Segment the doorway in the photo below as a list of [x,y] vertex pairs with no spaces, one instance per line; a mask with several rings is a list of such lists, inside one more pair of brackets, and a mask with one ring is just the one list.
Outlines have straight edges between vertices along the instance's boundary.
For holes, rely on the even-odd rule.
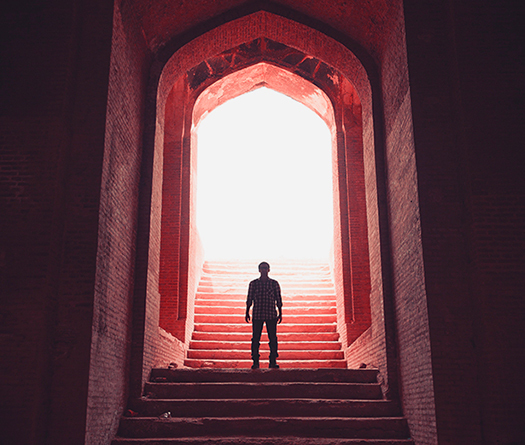
[[263,87],[232,99],[211,111],[199,124],[197,130],[197,226],[207,260],[315,260],[328,261],[333,235],[333,206],[331,154],[331,135],[326,123],[309,108],[281,93]]

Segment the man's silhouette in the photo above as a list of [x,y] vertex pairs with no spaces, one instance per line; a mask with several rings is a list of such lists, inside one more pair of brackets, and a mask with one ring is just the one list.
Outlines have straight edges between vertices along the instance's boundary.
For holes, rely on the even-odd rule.
[[[251,354],[253,362],[252,369],[259,369],[259,347],[263,324],[266,323],[266,328],[269,339],[270,355],[269,368],[279,368],[275,360],[278,356],[277,335],[276,336],[277,323],[281,323],[282,319],[282,304],[280,287],[278,282],[268,277],[270,267],[267,262],[263,262],[258,265],[260,277],[250,282],[246,304],[246,313],[245,318],[246,322],[250,322],[250,316],[249,311],[253,302],[253,309]],[[277,315],[276,306],[278,310]]]

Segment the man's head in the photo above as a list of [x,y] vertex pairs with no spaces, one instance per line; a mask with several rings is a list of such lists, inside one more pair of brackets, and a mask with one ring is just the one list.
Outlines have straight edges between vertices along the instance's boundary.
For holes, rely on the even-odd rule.
[[270,265],[266,262],[261,262],[258,267],[259,271],[261,271],[261,269],[267,269],[269,272],[270,268]]
[[263,276],[264,278],[268,277],[268,273],[270,270],[270,265],[266,262],[261,262],[258,267],[258,268],[262,278]]

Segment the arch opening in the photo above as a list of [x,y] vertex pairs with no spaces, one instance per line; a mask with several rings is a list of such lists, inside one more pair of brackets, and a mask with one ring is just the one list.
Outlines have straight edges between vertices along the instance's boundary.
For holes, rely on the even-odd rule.
[[216,108],[204,117],[196,128],[198,160],[197,184],[197,225],[207,260],[255,260],[263,258],[270,260],[318,260],[327,261],[332,243],[333,221],[332,200],[331,139],[330,130],[319,116],[303,105],[265,86],[230,100]]
[[[267,86],[290,97],[307,106],[327,123],[331,135],[333,182],[334,228],[333,247],[330,258],[338,299],[338,322],[344,346],[352,342],[370,326],[370,280],[363,156],[363,120],[360,99],[352,84],[341,74],[321,61],[280,44],[262,39],[256,39],[196,65],[175,81],[166,101],[163,124],[164,164],[162,203],[161,262],[159,291],[161,295],[160,326],[187,344],[193,330],[193,301],[204,260],[204,254],[196,223],[197,134],[195,130],[210,111],[230,99],[263,86]],[[271,60],[245,61],[238,55],[249,50]],[[286,54],[295,64],[280,66],[275,63],[277,53]],[[315,74],[315,80],[301,72],[307,59],[309,70]],[[221,66],[220,74],[210,69],[214,66]],[[334,109],[333,102],[343,105],[342,109]],[[173,191],[179,186],[180,194],[174,196]],[[226,61],[232,66],[225,68]]]

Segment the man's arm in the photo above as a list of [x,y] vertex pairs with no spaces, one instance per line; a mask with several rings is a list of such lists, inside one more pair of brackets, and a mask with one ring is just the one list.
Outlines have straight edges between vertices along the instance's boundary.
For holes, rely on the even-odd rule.
[[246,304],[246,308],[245,319],[246,322],[250,322],[250,317],[249,310],[252,304],[252,299],[253,301],[252,294],[253,292],[252,287],[253,287],[252,283],[250,283],[248,293]]
[[245,320],[246,322],[250,322],[250,317],[249,310],[251,306],[251,302],[249,302],[247,301],[246,305],[246,309]]
[[276,286],[276,303],[278,311],[278,323],[280,324],[282,321],[282,302],[280,286],[278,282],[276,281],[275,280]]

